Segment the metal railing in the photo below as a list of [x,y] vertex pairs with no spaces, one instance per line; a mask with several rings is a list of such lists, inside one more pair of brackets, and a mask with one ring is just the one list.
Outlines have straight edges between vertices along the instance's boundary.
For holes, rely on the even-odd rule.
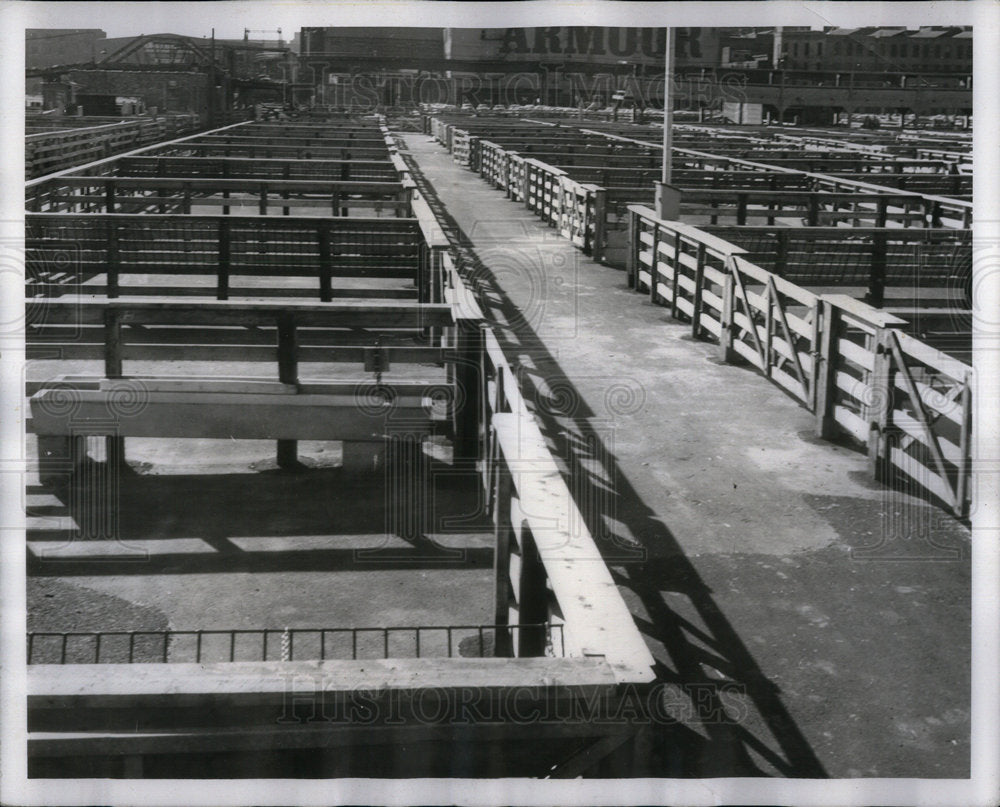
[[515,634],[530,632],[543,640],[547,656],[566,657],[562,623],[543,622],[530,624],[366,627],[342,628],[227,629],[207,630],[29,632],[27,636],[28,664],[169,663],[202,663],[248,661],[345,660],[403,658],[468,657],[493,657],[498,630],[505,633],[512,647]]

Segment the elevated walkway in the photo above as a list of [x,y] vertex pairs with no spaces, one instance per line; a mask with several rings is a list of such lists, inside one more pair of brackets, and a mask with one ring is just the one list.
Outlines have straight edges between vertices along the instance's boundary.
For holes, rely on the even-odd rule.
[[516,365],[524,393],[573,490],[580,509],[656,659],[669,721],[654,721],[641,757],[631,761],[632,775],[967,776],[969,761],[969,531],[933,506],[868,481],[865,455],[813,439],[814,417],[783,392],[740,366],[718,364],[715,346],[690,340],[690,327],[670,320],[667,312],[629,291],[625,273],[595,263],[529,212],[461,166],[439,145],[420,133],[401,137],[452,219],[449,232],[509,360]]

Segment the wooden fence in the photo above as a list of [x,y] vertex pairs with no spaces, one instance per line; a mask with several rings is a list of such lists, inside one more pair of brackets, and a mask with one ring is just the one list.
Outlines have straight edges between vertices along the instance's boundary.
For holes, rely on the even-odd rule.
[[169,156],[145,155],[129,156],[115,162],[114,167],[119,174],[127,176],[198,177],[315,180],[353,180],[398,181],[398,172],[389,156],[376,160],[336,159],[276,158]]
[[[236,676],[228,663],[172,664],[33,664],[29,669],[29,759],[35,775],[64,775],[73,757],[87,756],[88,770],[139,778],[150,759],[159,771],[188,771],[183,759],[194,750],[237,757],[260,741],[260,728],[247,732],[246,709],[266,724],[281,728],[266,735],[270,749],[311,749],[405,741],[431,744],[445,768],[458,748],[488,755],[495,770],[522,773],[524,743],[558,744],[560,760],[545,775],[575,777],[634,736],[640,722],[617,725],[565,720],[566,709],[585,702],[602,714],[616,714],[624,686],[644,686],[654,681],[653,659],[518,388],[517,377],[491,332],[483,327],[475,299],[445,255],[446,305],[398,308],[367,304],[356,310],[336,306],[270,307],[210,303],[194,307],[115,303],[75,311],[73,301],[53,307],[34,300],[29,322],[88,322],[109,336],[100,340],[108,375],[86,394],[110,396],[124,383],[120,366],[134,346],[114,335],[140,336],[145,325],[169,316],[193,331],[206,325],[265,330],[271,362],[277,357],[280,387],[252,397],[312,399],[325,406],[330,389],[297,389],[297,364],[315,354],[301,341],[318,327],[379,329],[454,324],[455,341],[443,346],[454,384],[465,390],[464,414],[455,425],[457,455],[476,462],[496,531],[493,658],[441,657],[268,662],[242,662]],[[297,726],[309,719],[306,701],[344,703],[375,680],[381,693],[403,693],[402,704],[418,699],[423,710],[433,702],[438,721],[419,720],[401,729],[397,721],[382,719],[362,728],[336,721]],[[515,697],[519,709],[500,725],[471,726],[459,736],[440,727],[466,722],[464,692],[486,692],[492,704]],[[344,430],[362,416],[356,402],[335,423],[328,417],[294,418],[293,427]],[[161,430],[168,424],[191,431],[188,418],[145,417],[133,412],[127,429],[135,431],[142,420]],[[268,418],[265,436],[291,440],[301,435],[283,418]],[[301,676],[304,683],[289,700],[288,676]],[[541,717],[528,723],[516,719],[522,707]],[[240,718],[224,706],[235,698],[244,706]],[[525,621],[533,614],[546,614],[550,621],[539,624]],[[257,418],[238,422],[261,431]],[[218,389],[191,393],[218,398]],[[520,750],[508,759],[503,756],[513,744]],[[189,386],[211,380],[183,379]],[[195,358],[185,343],[183,357]],[[348,769],[359,775],[371,769]]]
[[[651,204],[658,169],[638,167],[656,158],[650,155],[651,144],[626,137],[581,129],[583,137],[566,132],[567,140],[546,141],[555,131],[493,135],[500,140],[478,138],[454,126],[449,130],[452,143],[458,132],[463,162],[514,200],[521,202],[596,259],[619,267],[626,263],[629,204]],[[892,191],[878,185],[835,176],[827,176],[686,149],[674,149],[673,183],[682,190],[681,213],[714,224],[729,220],[741,225],[761,219],[772,225],[782,217],[810,227],[838,224],[967,229],[971,226],[972,203],[956,199],[904,191]],[[471,141],[476,141],[476,160],[471,158]],[[620,164],[587,164],[601,159]]]
[[[333,278],[410,279],[416,284],[416,294],[428,285],[420,278],[422,234],[417,218],[371,218],[247,217],[188,215],[26,213],[28,293],[46,296],[69,290],[82,291],[80,285],[104,278],[104,289],[88,286],[87,291],[104,292],[110,298],[131,294],[212,294],[223,300],[232,295],[267,295],[267,278],[310,278],[314,288],[300,288],[273,292],[301,296],[317,295],[325,302],[336,296],[358,296],[355,286],[333,289]],[[131,286],[124,283],[129,276],[182,276],[185,283],[159,286],[148,277]],[[56,266],[51,258],[56,253],[69,257]],[[244,277],[247,287],[234,287],[231,280]],[[198,275],[210,280],[211,285],[190,281]],[[362,295],[379,294],[378,288],[365,289]]]
[[406,216],[410,210],[409,189],[399,182],[381,182],[199,177],[191,178],[109,176],[71,177],[42,180],[27,187],[26,208],[33,212],[191,213],[192,207],[221,207],[224,216],[232,212],[265,215],[274,211],[288,216],[292,207],[298,212],[305,208],[330,216],[365,215]]
[[693,226],[657,219],[650,209],[632,206],[628,269],[629,285],[670,308],[673,315],[690,321],[693,336],[717,340],[722,360],[742,359],[816,413],[818,434],[823,437],[844,436],[867,448],[873,474],[889,482],[896,474],[919,487],[958,516],[967,516],[970,507],[971,367],[907,334],[905,320],[842,294],[818,294],[750,260],[746,249]]
[[179,116],[151,119],[137,119],[92,127],[30,134],[25,137],[25,175],[29,178],[37,177],[162,140],[196,129],[199,125],[197,116]]

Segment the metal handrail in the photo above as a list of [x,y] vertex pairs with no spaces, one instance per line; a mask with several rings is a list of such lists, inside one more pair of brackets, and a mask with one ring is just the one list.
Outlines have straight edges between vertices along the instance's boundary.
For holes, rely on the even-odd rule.
[[[565,657],[565,641],[561,623],[545,622],[509,625],[432,625],[336,628],[281,628],[189,630],[89,631],[31,632],[27,633],[27,658],[29,664],[190,662],[201,663],[206,655],[206,640],[212,637],[228,637],[228,662],[237,661],[237,636],[260,636],[259,654],[242,660],[268,660],[269,639],[279,637],[280,656],[281,661],[295,661],[296,640],[311,636],[318,641],[318,653],[306,652],[297,659],[324,660],[331,658],[359,659],[359,636],[366,634],[381,638],[381,658],[416,657],[455,657],[455,633],[468,632],[477,639],[475,657],[488,657],[486,639],[500,629],[509,631],[512,639],[516,631],[531,629],[545,631],[546,643],[553,655]],[[390,636],[402,633],[413,634],[413,656],[389,655]],[[89,640],[91,652],[86,654],[91,661],[69,661],[72,639]],[[445,653],[426,654],[427,642],[420,640],[433,632],[444,633]],[[329,653],[331,636],[350,636],[350,652],[345,654]],[[44,651],[44,641],[56,639],[53,655],[59,659],[36,660]],[[182,637],[194,638],[194,652],[185,653],[178,643]],[[108,641],[120,636],[121,641],[116,643]],[[117,648],[117,657],[108,660]],[[152,642],[141,642],[142,637],[147,637]],[[373,658],[370,652],[361,658]],[[137,659],[137,649],[143,657]]]

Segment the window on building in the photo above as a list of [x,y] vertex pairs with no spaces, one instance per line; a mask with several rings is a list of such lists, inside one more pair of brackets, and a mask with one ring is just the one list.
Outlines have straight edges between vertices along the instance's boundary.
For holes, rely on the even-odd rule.
[[809,56],[810,54],[810,44],[809,42],[805,42],[803,48],[804,48],[803,53],[804,56]]
[[833,54],[835,55],[839,55],[840,53],[840,44],[838,43],[834,43],[833,46]]
[[897,50],[897,46],[894,44],[890,46],[890,56],[893,57],[897,57],[898,55]]
[[819,42],[818,44],[817,42],[817,46],[816,53],[817,51],[817,56],[822,56],[823,47],[823,43]]
[[939,45],[935,45],[934,47],[933,54],[934,58],[940,58],[941,54],[941,46]]

